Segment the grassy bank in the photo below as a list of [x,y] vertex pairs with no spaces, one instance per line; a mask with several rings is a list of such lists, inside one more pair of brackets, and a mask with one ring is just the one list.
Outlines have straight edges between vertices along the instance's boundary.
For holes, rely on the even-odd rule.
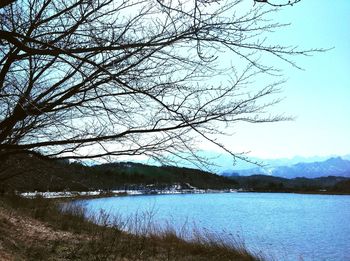
[[[94,220],[86,220],[84,207],[73,205],[64,212],[59,210],[58,205],[61,201],[40,198],[26,199],[15,196],[0,197],[0,254],[1,260],[261,260],[261,258],[255,257],[250,254],[233,240],[231,242],[214,235],[198,235],[189,242],[182,239],[171,229],[160,231],[152,229],[142,229],[136,234],[127,233],[122,229],[120,219],[115,228],[111,226],[109,217],[103,213],[97,217],[93,217]],[[101,224],[96,226],[95,222]]]

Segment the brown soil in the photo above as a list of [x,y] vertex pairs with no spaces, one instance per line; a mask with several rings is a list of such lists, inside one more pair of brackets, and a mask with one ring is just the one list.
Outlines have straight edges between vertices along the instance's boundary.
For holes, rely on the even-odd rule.
[[[13,211],[0,206],[0,261],[15,260],[27,260],[28,252],[32,251],[40,251],[40,248],[50,247],[56,243],[54,242],[78,242],[83,239],[83,235],[75,235],[71,232],[56,230],[49,225],[43,222],[22,214],[17,211]],[[53,260],[60,260],[59,256],[55,256]]]

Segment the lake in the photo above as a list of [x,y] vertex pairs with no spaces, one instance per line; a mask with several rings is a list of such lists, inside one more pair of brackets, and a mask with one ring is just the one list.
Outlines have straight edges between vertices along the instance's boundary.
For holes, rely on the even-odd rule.
[[83,203],[89,214],[98,214],[101,209],[112,215],[120,216],[124,219],[136,215],[140,217],[144,214],[151,216],[153,221],[157,226],[164,227],[170,225],[178,229],[185,227],[190,231],[194,228],[204,233],[208,231],[224,237],[233,237],[239,242],[245,244],[246,248],[255,253],[261,253],[269,260],[318,260],[336,261],[350,260],[350,196],[336,195],[314,195],[279,193],[218,193],[216,194],[189,194],[142,196],[130,196],[93,199],[78,201]]

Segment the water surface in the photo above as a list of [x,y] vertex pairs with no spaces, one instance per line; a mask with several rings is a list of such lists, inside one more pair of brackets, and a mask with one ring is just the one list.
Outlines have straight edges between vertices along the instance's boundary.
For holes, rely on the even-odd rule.
[[350,260],[350,196],[328,195],[313,195],[274,193],[221,193],[216,194],[201,194],[146,196],[135,196],[104,198],[86,200],[82,201],[90,214],[99,213],[101,209],[113,215],[117,215],[126,218],[136,214],[149,213],[156,224],[163,227],[170,223],[179,230],[185,225],[190,230],[194,227],[202,231],[209,231],[225,236],[229,235],[235,237],[238,241],[243,242],[248,249],[256,253],[263,253],[268,259],[281,260],[310,260],[321,261]]

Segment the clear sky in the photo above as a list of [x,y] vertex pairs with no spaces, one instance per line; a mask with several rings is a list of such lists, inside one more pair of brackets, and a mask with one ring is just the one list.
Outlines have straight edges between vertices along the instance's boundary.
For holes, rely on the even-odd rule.
[[[311,57],[301,57],[294,59],[304,70],[299,70],[283,64],[284,74],[288,81],[283,86],[283,93],[284,101],[273,108],[272,112],[285,113],[296,117],[295,121],[269,124],[242,124],[236,127],[234,136],[221,140],[230,148],[236,151],[250,151],[249,155],[264,158],[275,158],[301,156],[307,157],[312,156],[342,155],[350,154],[350,0],[344,0],[328,1],[324,0],[303,0],[292,7],[284,7],[279,13],[275,14],[274,20],[284,23],[291,23],[291,25],[273,33],[273,39],[284,45],[298,45],[301,49],[318,48],[335,48],[325,53],[318,53]],[[205,145],[203,149],[215,149]]]

